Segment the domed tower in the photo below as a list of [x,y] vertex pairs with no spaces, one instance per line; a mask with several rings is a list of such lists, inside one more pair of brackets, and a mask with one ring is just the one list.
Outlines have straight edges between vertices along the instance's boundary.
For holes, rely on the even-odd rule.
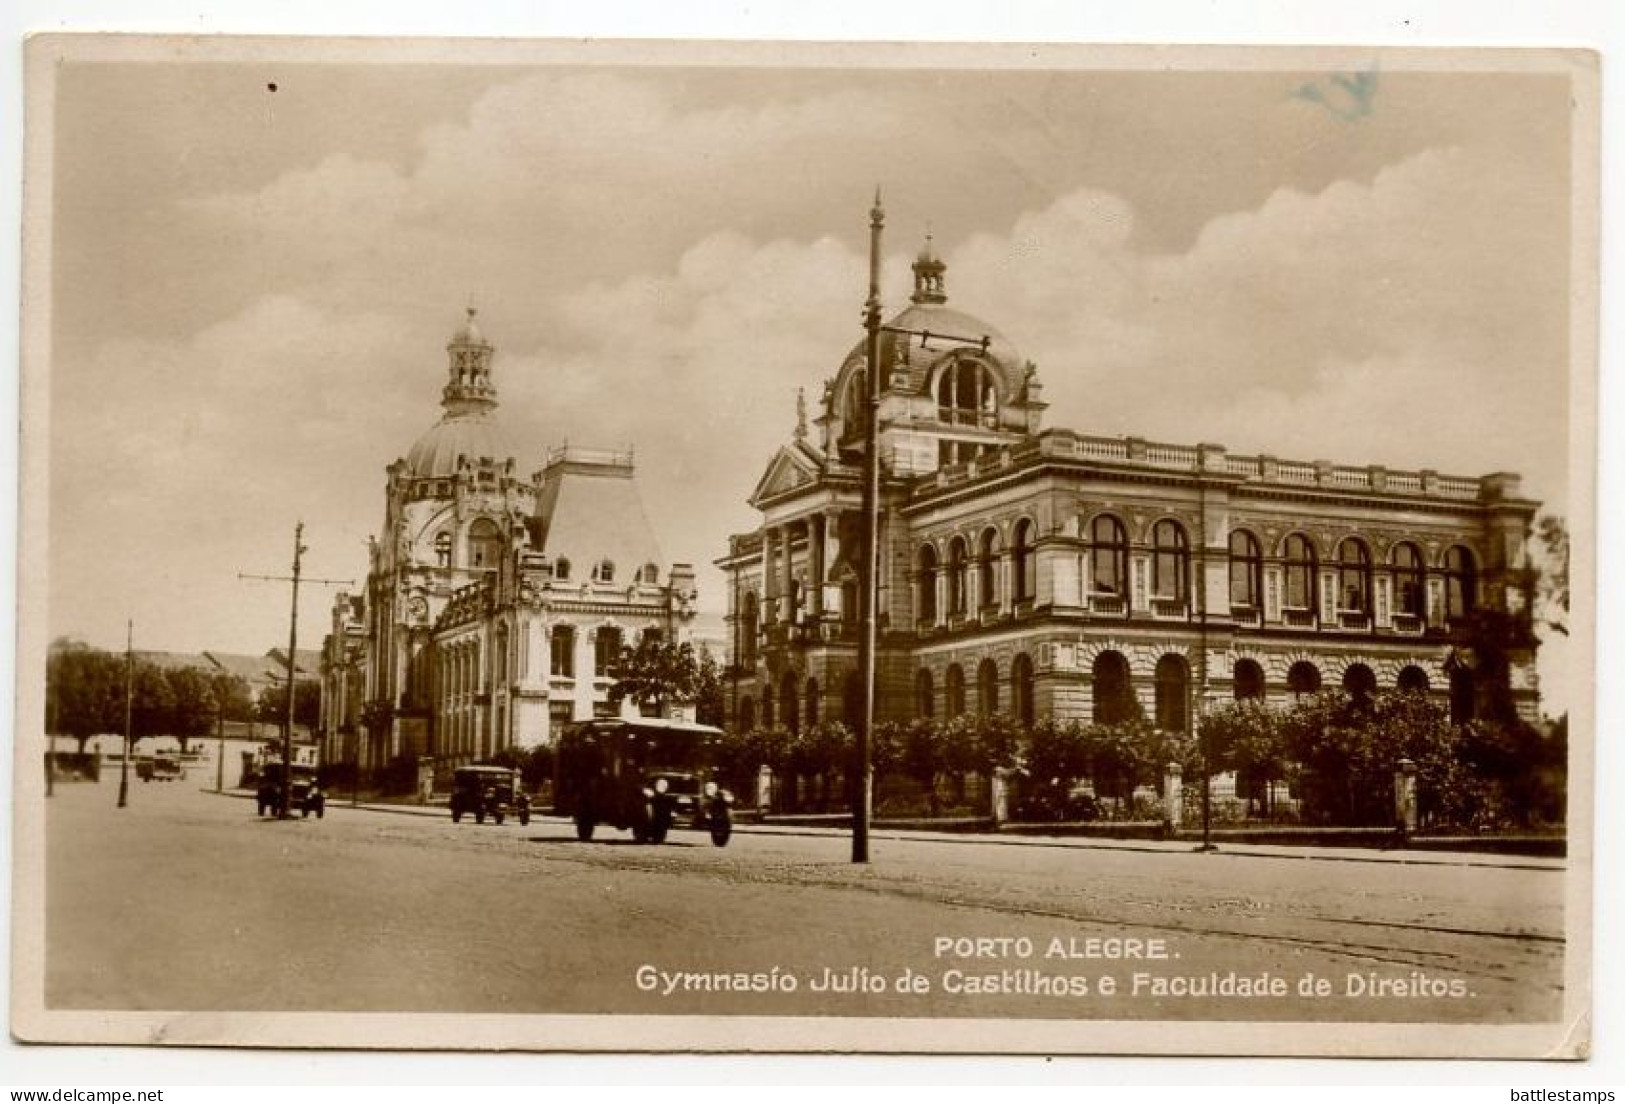
[[[908,306],[885,321],[880,337],[882,462],[893,475],[922,475],[996,450],[1039,431],[1044,404],[1035,367],[994,326],[972,315],[948,306],[947,269],[929,234],[913,265],[914,289]],[[855,343],[825,394],[825,451],[854,464],[861,455],[864,437],[864,402],[868,372],[866,342]]]

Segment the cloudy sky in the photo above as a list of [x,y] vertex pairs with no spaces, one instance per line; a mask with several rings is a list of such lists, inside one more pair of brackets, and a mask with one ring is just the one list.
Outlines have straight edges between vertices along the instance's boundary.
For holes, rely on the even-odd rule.
[[[929,228],[948,265],[950,303],[989,320],[1040,368],[1053,427],[1470,475],[1514,469],[1554,513],[1566,510],[1570,161],[1567,78],[1550,73],[1428,72],[1402,61],[1350,54],[1329,68],[1287,53],[1268,71],[1072,67],[969,68],[898,51],[900,67],[734,66],[544,64],[291,64],[278,61],[70,62],[57,70],[51,254],[49,631],[120,647],[128,617],[145,647],[259,652],[287,639],[287,588],[238,580],[238,572],[287,573],[294,521],[305,520],[308,575],[361,579],[367,538],[382,522],[384,469],[438,418],[447,338],[471,300],[492,343],[502,416],[528,470],[555,444],[636,445],[644,497],[669,559],[702,564],[702,604],[721,609],[721,582],[708,565],[753,518],[744,501],[774,448],[790,437],[798,386],[813,399],[860,334],[867,210],[878,182],[889,210],[885,294],[892,309],[907,303],[910,259]],[[332,591],[312,588],[301,605],[302,643],[318,643]]]

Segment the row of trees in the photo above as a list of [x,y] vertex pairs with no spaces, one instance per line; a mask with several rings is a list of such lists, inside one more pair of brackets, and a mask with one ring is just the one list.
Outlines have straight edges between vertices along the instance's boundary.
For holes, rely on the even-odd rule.
[[[187,667],[163,667],[137,657],[132,665],[125,655],[106,652],[76,641],[62,640],[52,645],[47,662],[46,728],[53,734],[74,738],[82,754],[87,741],[97,734],[123,734],[128,687],[132,735],[135,740],[157,736],[173,736],[185,751],[190,741],[215,733],[218,722],[260,721],[279,725],[286,717],[286,686],[269,687],[256,699],[246,681],[239,676]],[[295,722],[314,726],[319,714],[319,685],[305,680],[296,687]]]

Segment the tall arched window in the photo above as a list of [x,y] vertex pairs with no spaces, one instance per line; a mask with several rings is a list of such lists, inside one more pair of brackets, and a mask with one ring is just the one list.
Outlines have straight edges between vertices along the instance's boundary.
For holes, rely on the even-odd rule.
[[1394,611],[1397,615],[1420,618],[1424,615],[1424,582],[1423,561],[1420,553],[1414,544],[1403,542],[1395,546],[1392,553],[1394,581]]
[[968,550],[963,538],[957,536],[950,542],[947,569],[947,591],[948,611],[951,617],[963,616],[967,610],[967,580]]
[[979,425],[991,428],[997,425],[997,392],[992,375],[983,364],[968,359],[958,359],[943,370],[937,382],[938,416],[941,422],[956,425]]
[[452,547],[453,543],[451,534],[444,530],[434,537],[434,549],[437,567],[446,568],[451,566]]
[[1236,701],[1255,700],[1262,701],[1266,698],[1265,675],[1259,663],[1251,659],[1240,659],[1235,665],[1233,675],[1233,687],[1234,697]]
[[1307,661],[1297,661],[1288,669],[1287,684],[1288,691],[1296,697],[1301,698],[1313,695],[1321,690],[1321,676],[1317,666]]
[[977,558],[978,600],[983,609],[997,607],[999,600],[997,581],[997,561],[1000,549],[998,533],[994,528],[985,529],[979,538]]
[[935,713],[934,687],[931,672],[926,668],[920,668],[917,673],[916,680],[916,715],[921,718],[930,719],[934,717]]
[[938,620],[936,585],[938,561],[935,546],[926,543],[919,550],[917,558],[917,575],[919,590],[919,612],[918,621],[921,626],[930,626],[936,624]]
[[1459,545],[1450,548],[1445,555],[1444,564],[1446,616],[1452,619],[1463,617],[1473,612],[1476,607],[1476,589],[1477,577],[1476,564],[1472,553]]
[[977,677],[978,691],[978,712],[985,716],[998,713],[998,673],[996,663],[990,658],[981,661],[978,667]]
[[964,671],[958,663],[949,665],[945,676],[946,719],[953,719],[966,713],[966,689]]
[[1092,665],[1092,694],[1093,700],[1091,718],[1094,723],[1104,725],[1126,723],[1134,718],[1136,711],[1128,662],[1121,652],[1110,650],[1099,653]]
[[1365,615],[1370,614],[1370,588],[1371,560],[1369,551],[1363,542],[1355,538],[1347,538],[1338,545],[1338,607],[1340,612]]
[[1012,662],[1012,697],[1013,713],[1022,727],[1031,728],[1035,720],[1035,690],[1033,669],[1030,657],[1025,653],[1019,653]]
[[1181,656],[1170,653],[1159,658],[1154,674],[1155,692],[1156,724],[1158,729],[1165,732],[1185,732],[1188,714],[1189,674],[1187,661]]
[[793,733],[799,733],[801,728],[800,722],[798,681],[793,671],[786,670],[781,680],[778,698],[782,715],[781,723]]
[[494,522],[487,518],[478,518],[470,525],[467,538],[468,557],[466,566],[474,570],[496,568],[500,557],[501,543],[500,531]]
[[809,727],[816,726],[819,722],[821,710],[821,697],[820,684],[816,678],[809,678],[806,683],[804,712],[806,723]]
[[1091,590],[1095,594],[1126,596],[1128,592],[1127,566],[1128,550],[1126,531],[1118,519],[1110,515],[1099,515],[1090,525],[1090,542],[1092,551]]
[[760,610],[759,601],[754,591],[747,591],[743,599],[737,652],[741,666],[749,668],[754,666],[757,660],[760,625]]
[[1262,554],[1259,542],[1249,531],[1239,529],[1232,531],[1229,540],[1229,555],[1230,603],[1233,609],[1254,610],[1262,605]]
[[562,624],[553,626],[550,636],[550,668],[552,676],[568,678],[574,677],[575,630],[573,626]]
[[1158,600],[1184,604],[1188,595],[1188,541],[1184,529],[1175,521],[1164,519],[1153,526],[1152,595]]
[[1029,519],[1024,518],[1017,522],[1014,531],[1012,555],[1013,578],[1012,583],[1012,601],[1019,603],[1032,601],[1036,593],[1036,583],[1034,567],[1033,524]]
[[595,674],[601,677],[608,676],[613,670],[619,659],[622,646],[622,632],[617,626],[601,626],[597,631],[594,638],[595,658]]
[[1293,610],[1313,612],[1317,608],[1315,580],[1317,558],[1313,546],[1307,538],[1300,534],[1293,534],[1287,538],[1284,550],[1285,572],[1285,607]]

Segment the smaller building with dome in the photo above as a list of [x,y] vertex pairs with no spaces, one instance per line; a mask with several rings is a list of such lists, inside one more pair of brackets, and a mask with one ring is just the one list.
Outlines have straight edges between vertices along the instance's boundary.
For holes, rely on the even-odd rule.
[[353,763],[367,776],[427,758],[439,768],[488,759],[499,751],[548,743],[563,724],[609,712],[610,669],[622,649],[647,632],[687,639],[694,616],[695,580],[691,565],[666,563],[637,491],[633,452],[566,446],[545,451],[538,471],[521,466],[520,452],[503,429],[492,371],[493,351],[471,309],[446,346],[448,362],[439,418],[386,472],[384,524],[370,546],[366,590],[337,596],[323,654],[325,760]]

